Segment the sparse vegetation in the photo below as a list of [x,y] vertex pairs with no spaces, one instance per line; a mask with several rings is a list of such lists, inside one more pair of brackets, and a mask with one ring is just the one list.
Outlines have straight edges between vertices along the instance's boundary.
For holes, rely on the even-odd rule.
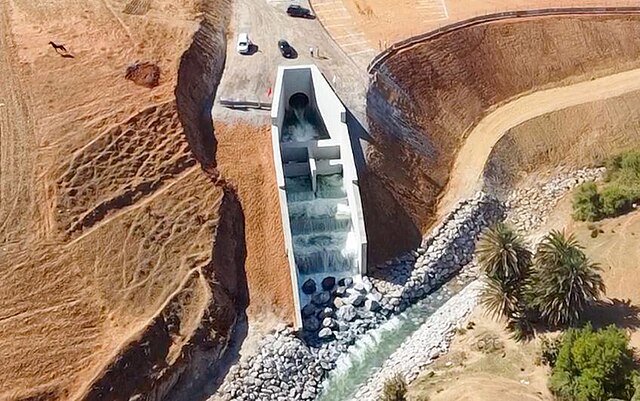
[[540,341],[540,360],[543,364],[551,367],[555,366],[562,343],[562,338],[561,336],[553,338],[546,336],[541,336]]
[[571,329],[563,335],[562,342],[549,382],[549,388],[560,400],[585,401],[604,401],[611,398],[630,399],[634,392],[634,379],[637,374],[634,370],[633,355],[628,343],[628,338],[622,330],[613,326],[599,330],[595,330],[589,325],[582,329]]
[[607,161],[606,166],[607,171],[604,184],[599,193],[597,185],[593,182],[587,182],[578,187],[574,195],[573,204],[573,215],[576,220],[585,221],[594,221],[608,217],[614,217],[629,212],[633,207],[633,203],[640,200],[640,150],[634,150],[613,157]]
[[407,393],[407,385],[405,379],[399,374],[397,374],[392,377],[388,379],[384,384],[382,395],[379,401],[407,401],[406,395]]

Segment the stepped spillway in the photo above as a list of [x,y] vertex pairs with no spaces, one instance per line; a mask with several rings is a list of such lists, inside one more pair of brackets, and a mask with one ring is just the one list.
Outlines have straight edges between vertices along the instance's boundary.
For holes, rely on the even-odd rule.
[[318,287],[326,277],[342,278],[363,275],[366,271],[366,239],[357,176],[349,134],[346,123],[346,110],[316,66],[279,67],[272,106],[272,139],[283,226],[293,285],[297,328],[302,326],[301,307],[308,303],[310,298],[302,289],[304,283],[313,280]]

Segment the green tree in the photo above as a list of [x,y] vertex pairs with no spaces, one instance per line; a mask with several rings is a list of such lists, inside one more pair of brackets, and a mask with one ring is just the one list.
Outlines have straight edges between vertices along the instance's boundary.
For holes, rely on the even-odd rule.
[[582,401],[605,401],[612,398],[630,399],[634,392],[633,354],[628,345],[628,340],[623,331],[613,326],[595,332],[590,325],[582,329],[571,329],[563,335],[562,344],[555,365],[552,370],[549,385],[550,390],[561,400]]
[[406,401],[407,385],[405,380],[400,374],[396,374],[385,381],[382,394],[380,401]]
[[538,245],[534,262],[534,273],[532,274],[530,294],[530,306],[537,311],[541,318],[551,325],[571,325],[577,323],[582,313],[588,305],[600,297],[606,288],[599,273],[599,265],[590,261],[573,235],[565,236],[564,232],[552,231]]
[[484,232],[481,237],[478,243],[477,248],[478,261],[480,266],[488,277],[500,280],[505,282],[518,281],[527,276],[531,265],[532,255],[525,245],[522,237],[506,224],[499,222]]
[[601,218],[602,213],[601,208],[602,208],[600,196],[598,193],[596,184],[593,182],[586,182],[579,186],[576,190],[574,194],[572,206],[573,208],[573,215],[574,219],[582,221],[595,221]]
[[533,331],[529,319],[529,314],[524,298],[524,294],[531,268],[532,254],[527,248],[522,237],[504,223],[498,223],[485,231],[478,242],[477,251],[479,265],[487,276],[487,285],[483,294],[482,299],[487,311],[495,316],[504,316],[509,320],[508,327],[513,332],[515,340],[522,340],[529,337]]

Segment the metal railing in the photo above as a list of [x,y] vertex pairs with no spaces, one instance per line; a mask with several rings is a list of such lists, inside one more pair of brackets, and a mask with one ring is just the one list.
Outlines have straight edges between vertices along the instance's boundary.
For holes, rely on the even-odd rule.
[[573,7],[569,8],[550,8],[530,10],[512,11],[508,11],[482,15],[440,27],[436,29],[422,34],[416,35],[393,44],[373,58],[368,67],[368,73],[372,74],[378,71],[379,67],[389,58],[399,52],[418,44],[452,32],[473,26],[501,20],[543,16],[584,15],[613,15],[640,14],[640,7]]
[[271,102],[266,102],[254,101],[242,100],[220,99],[218,103],[223,106],[228,108],[235,109],[250,109],[271,110]]

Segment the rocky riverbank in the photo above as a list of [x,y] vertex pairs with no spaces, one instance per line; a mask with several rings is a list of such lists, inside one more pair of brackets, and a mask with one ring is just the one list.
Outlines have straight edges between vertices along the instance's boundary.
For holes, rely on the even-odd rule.
[[599,180],[604,176],[605,168],[583,168],[578,170],[568,171],[560,171],[550,179],[539,183],[512,191],[504,204],[508,211],[506,222],[511,224],[521,232],[526,233],[538,228],[546,222],[549,214],[557,205],[559,200],[574,188],[585,182]]
[[[369,379],[365,385],[361,386],[353,400],[361,401],[374,401],[380,393],[386,379],[397,373],[402,374],[408,383],[412,382],[422,369],[447,350],[456,329],[472,311],[481,292],[482,284],[480,280],[470,284],[462,291],[456,295],[428,319],[426,323],[409,338],[402,345],[385,363],[381,370]],[[601,179],[605,172],[604,168],[585,168],[577,170],[560,171],[548,180],[512,191],[505,203],[506,220],[526,236],[545,223],[548,215],[562,198],[579,185],[585,182]],[[532,239],[531,247],[535,246],[536,241]]]
[[284,328],[265,338],[260,347],[260,353],[251,357],[239,366],[235,366],[221,390],[224,400],[312,400],[319,393],[324,375],[335,368],[337,359],[352,345],[367,332],[378,327],[393,315],[398,314],[445,283],[464,266],[472,260],[476,241],[482,229],[504,216],[499,201],[480,191],[474,198],[460,203],[454,211],[424,241],[421,247],[378,268],[373,273],[374,278],[363,277],[354,279],[324,280],[320,283],[305,283],[312,301],[302,309],[304,331],[297,333],[288,328]]
[[[369,332],[440,287],[472,261],[476,240],[483,229],[494,222],[505,217],[521,231],[526,232],[544,223],[546,214],[556,205],[559,199],[580,183],[601,177],[604,169],[583,169],[575,171],[562,172],[545,183],[513,191],[506,201],[507,209],[494,198],[482,192],[467,201],[462,202],[424,240],[421,247],[372,270],[371,277],[336,280],[329,278],[320,283],[310,282],[305,284],[312,301],[302,309],[304,330],[295,333],[291,328],[284,327],[262,340],[259,353],[232,369],[226,384],[219,390],[225,400],[313,400],[319,395],[325,375],[334,369],[339,358],[347,354],[351,346]],[[452,298],[442,307],[391,356],[380,371],[358,390],[356,400],[374,400],[386,377],[396,372],[404,374],[409,382],[415,378],[420,370],[447,349],[456,327],[471,311],[476,302],[481,286],[481,282],[474,282]],[[462,273],[464,280],[474,276],[473,270],[467,269]]]
[[385,363],[382,369],[372,376],[353,398],[353,400],[364,401],[376,401],[383,388],[385,381],[396,374],[402,375],[407,382],[412,382],[424,367],[430,364],[443,353],[447,352],[449,345],[457,327],[472,311],[482,290],[482,281],[476,280],[470,284],[446,303],[423,324]]

